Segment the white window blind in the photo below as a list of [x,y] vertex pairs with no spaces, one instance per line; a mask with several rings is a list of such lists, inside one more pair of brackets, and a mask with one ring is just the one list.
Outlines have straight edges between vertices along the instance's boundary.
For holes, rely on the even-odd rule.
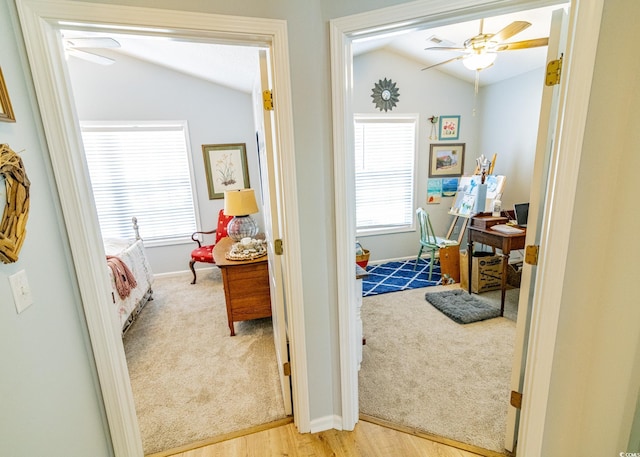
[[356,224],[358,233],[377,231],[398,231],[413,227],[414,183],[416,152],[416,138],[417,116],[389,117],[373,117],[355,116],[355,183],[356,205]]
[[142,237],[147,241],[162,243],[187,238],[196,230],[195,210],[185,124],[181,122],[165,123],[136,123],[135,124],[119,123],[83,123],[81,127],[87,162],[97,211],[103,238],[132,238],[131,217],[137,217]]

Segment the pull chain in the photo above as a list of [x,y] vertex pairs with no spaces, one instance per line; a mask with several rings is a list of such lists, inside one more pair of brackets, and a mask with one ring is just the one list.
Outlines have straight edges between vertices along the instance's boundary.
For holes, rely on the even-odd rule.
[[479,87],[479,81],[480,71],[476,69],[475,76],[474,99],[474,104],[472,112],[472,114],[475,118],[476,114],[477,98]]

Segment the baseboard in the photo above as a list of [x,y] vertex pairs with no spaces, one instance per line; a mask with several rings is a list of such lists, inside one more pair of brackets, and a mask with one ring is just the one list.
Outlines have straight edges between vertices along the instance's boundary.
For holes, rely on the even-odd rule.
[[[189,270],[181,270],[177,271],[168,272],[160,273],[154,273],[154,278],[172,277],[189,274],[192,275],[192,272]],[[196,272],[198,275],[204,273],[215,270],[219,271],[219,268],[216,266],[209,267],[201,268],[196,268]]]
[[389,262],[402,261],[411,260],[417,257],[414,254],[413,256],[409,256],[396,258],[383,259],[379,260],[373,260],[369,261],[369,264],[374,265],[383,264]]
[[315,433],[333,429],[339,430],[343,430],[342,424],[342,420],[341,416],[335,415],[327,416],[321,418],[315,419],[310,422],[310,432]]

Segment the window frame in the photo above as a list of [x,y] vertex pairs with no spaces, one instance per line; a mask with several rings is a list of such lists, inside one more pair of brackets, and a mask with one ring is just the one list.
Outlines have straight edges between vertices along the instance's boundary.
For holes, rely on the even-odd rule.
[[[414,127],[414,138],[413,167],[412,174],[413,182],[411,188],[411,199],[409,219],[409,224],[370,228],[357,228],[357,216],[356,218],[356,236],[381,235],[403,233],[416,231],[415,205],[416,203],[417,191],[419,140],[419,119],[420,117],[418,113],[404,113],[400,114],[382,113],[356,113],[353,115],[354,131],[357,122],[379,123],[386,122],[395,122],[412,123]],[[356,173],[354,164],[354,199],[355,201]],[[357,203],[354,201],[354,206],[357,212]]]
[[[102,128],[115,129],[120,128],[125,129],[161,127],[172,128],[179,128],[183,131],[185,142],[186,161],[188,166],[191,193],[193,205],[195,227],[194,231],[198,231],[200,226],[200,212],[198,202],[196,177],[194,171],[193,156],[191,146],[188,124],[186,120],[109,120],[105,121],[80,121],[80,134],[82,135],[84,128]],[[160,247],[192,243],[191,234],[180,236],[169,237],[150,239],[144,238],[146,247]],[[144,234],[144,224],[139,224],[143,236]],[[85,162],[89,173],[87,160],[85,156]],[[83,151],[84,149],[84,139],[83,141]],[[90,180],[90,172],[88,176]]]

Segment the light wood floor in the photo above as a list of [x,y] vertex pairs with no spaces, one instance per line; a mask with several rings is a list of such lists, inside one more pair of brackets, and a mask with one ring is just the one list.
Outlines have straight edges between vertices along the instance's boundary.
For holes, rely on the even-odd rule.
[[286,424],[187,451],[170,454],[175,457],[275,457],[279,456],[296,457],[323,457],[327,456],[344,457],[388,457],[392,456],[413,457],[477,457],[477,454],[438,443],[430,440],[361,420],[352,432],[332,430],[311,434],[299,434],[293,423]]

